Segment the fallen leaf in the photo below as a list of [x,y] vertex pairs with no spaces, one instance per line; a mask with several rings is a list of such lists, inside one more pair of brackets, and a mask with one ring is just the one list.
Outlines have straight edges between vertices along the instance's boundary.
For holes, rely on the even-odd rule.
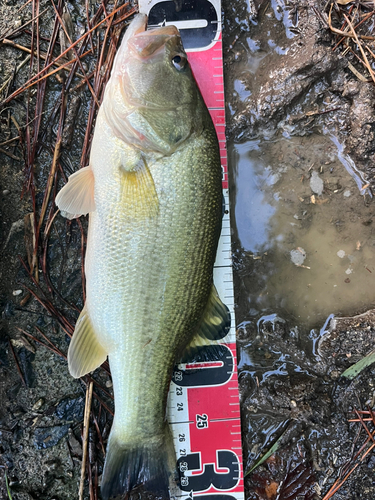
[[277,482],[273,481],[265,487],[265,492],[267,496],[268,499],[272,500],[276,497],[277,491],[279,485]]
[[315,493],[314,489],[315,477],[312,464],[302,462],[293,469],[288,472],[283,482],[278,495],[278,500],[296,500],[303,497],[306,500],[313,500]]

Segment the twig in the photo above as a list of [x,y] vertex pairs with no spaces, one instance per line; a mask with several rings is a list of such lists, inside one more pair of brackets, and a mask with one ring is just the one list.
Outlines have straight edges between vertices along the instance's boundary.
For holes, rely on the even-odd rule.
[[[16,43],[12,40],[4,39],[2,43],[18,49],[23,51],[29,54],[31,54],[31,49],[29,48]],[[60,69],[64,69],[66,71],[68,71],[67,67],[61,65],[56,62],[52,64],[56,66]],[[46,61],[47,57],[48,56],[44,53],[40,53],[40,58]],[[84,78],[83,75],[77,74],[81,77]],[[35,56],[35,51],[34,54]]]
[[[50,172],[47,180],[47,184],[44,197],[38,224],[38,233],[40,230],[46,213],[47,207],[49,201],[56,170],[57,164],[59,159],[62,140],[62,136],[63,116],[65,108],[62,102],[61,107],[61,116],[57,136],[52,164]],[[62,101],[64,101],[64,92],[62,92]]]
[[13,142],[21,138],[19,137],[21,136],[17,136],[0,143],[0,147],[3,146],[4,146]]
[[53,7],[56,15],[59,20],[61,26],[70,44],[70,48],[74,53],[76,57],[76,61],[77,61],[80,67],[86,81],[86,83],[94,99],[98,106],[99,106],[96,96],[89,81],[85,71],[80,60],[80,58],[77,52],[77,50],[72,41],[66,29],[65,24],[62,20],[60,15],[53,1],[51,1]]
[[0,148],[0,153],[4,154],[13,159],[17,161],[21,161],[22,159],[14,155],[8,151],[7,151],[2,148]]
[[[332,25],[331,18],[331,14],[333,5],[332,3],[328,19],[328,25],[330,29],[332,32],[343,36],[344,37],[354,38],[356,39],[360,38],[366,40],[375,40],[375,37],[372,36],[360,35],[357,36],[353,30],[351,23],[349,21],[352,31],[353,32],[345,32],[343,31],[333,27]],[[347,18],[344,13],[344,16],[347,20]]]
[[0,94],[9,83],[18,71],[30,60],[31,56],[32,55],[28,55],[17,67],[13,75],[7,79],[1,87],[0,90]]
[[331,499],[333,495],[337,492],[348,478],[354,471],[358,466],[359,464],[358,462],[347,474],[341,481],[338,478],[327,493],[323,498],[322,500],[327,500]]
[[366,55],[364,51],[356,33],[348,17],[344,14],[343,15],[352,31],[353,34],[359,48],[366,63],[366,65],[371,77],[375,84],[375,75],[370,65]]
[[93,381],[90,381],[89,385],[86,391],[86,397],[84,417],[83,442],[82,448],[83,452],[82,457],[81,476],[80,479],[79,496],[79,500],[83,500],[83,493],[85,476],[87,453],[89,422],[93,389]]
[[[4,36],[3,38],[0,38],[0,45],[5,38],[6,36],[11,37],[12,37],[21,32],[22,32],[25,27],[35,21],[36,17],[32,17],[32,18],[21,26],[17,28],[12,32],[8,31]],[[45,9],[45,10],[38,14],[38,18],[48,11],[48,8]]]
[[10,339],[8,339],[9,346],[13,355],[18,373],[19,373],[21,380],[24,386],[26,387],[26,383],[20,368],[16,355],[14,350]]

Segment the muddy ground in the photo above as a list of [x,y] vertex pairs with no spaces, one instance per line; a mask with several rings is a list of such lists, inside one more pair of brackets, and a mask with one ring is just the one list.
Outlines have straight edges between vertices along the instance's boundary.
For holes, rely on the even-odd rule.
[[[308,325],[298,320],[296,314],[272,304],[267,313],[249,314],[251,291],[266,264],[244,248],[239,233],[240,222],[233,208],[238,200],[237,166],[230,165],[234,267],[243,437],[244,467],[247,472],[280,437],[278,451],[245,478],[246,498],[250,500],[322,499],[339,476],[344,477],[357,462],[353,458],[368,436],[359,422],[347,422],[356,417],[354,410],[367,410],[375,406],[374,367],[369,367],[352,381],[341,377],[343,371],[374,348],[375,318],[371,311],[375,298],[369,291],[368,301],[349,312],[337,307],[334,313],[345,318],[326,319],[318,316]],[[0,144],[21,134],[23,140],[0,146],[7,154],[0,152],[1,263],[0,416],[0,499],[7,499],[5,476],[14,500],[51,499],[60,500],[77,498],[81,459],[81,430],[85,391],[85,384],[70,377],[65,359],[28,337],[25,331],[47,345],[44,334],[64,355],[67,351],[69,326],[74,323],[83,304],[81,273],[81,226],[57,218],[48,240],[46,257],[39,262],[41,290],[34,285],[20,261],[27,262],[30,230],[25,218],[33,209],[29,194],[22,197],[25,179],[23,155],[25,151],[26,96],[22,95],[0,110]],[[356,195],[366,212],[358,212],[354,223],[369,228],[369,241],[375,242],[372,226],[375,213],[372,196],[375,185],[374,142],[375,119],[373,83],[360,80],[347,64],[356,65],[355,57],[331,50],[338,41],[326,25],[325,3],[319,0],[291,1],[274,0],[270,2],[223,2],[224,30],[224,55],[229,149],[250,140],[273,141],[280,137],[302,137],[327,130],[338,139],[358,169],[365,188]],[[36,207],[40,211],[59,119],[49,120],[49,112],[58,97],[59,82],[51,79],[46,92],[46,111],[42,121],[44,133],[38,158],[35,164]],[[62,149],[61,163],[67,175],[77,169],[84,137],[89,94],[79,91],[80,107],[74,111],[73,94],[69,98],[68,109],[72,108],[74,139],[67,140]],[[370,452],[334,496],[334,500],[375,499],[374,455]],[[19,13],[20,3],[8,0],[0,4],[0,33],[30,19],[29,5]],[[23,51],[3,44],[0,48],[0,88],[26,56]],[[103,456],[95,422],[90,433],[92,484],[101,478]],[[94,398],[94,409],[104,445],[111,421],[110,413]],[[102,403],[111,409],[109,376],[101,372],[96,380],[107,393],[95,386]],[[40,11],[49,8],[41,19],[41,34],[51,31],[53,14],[47,2],[41,2]],[[67,3],[76,26],[76,37],[84,25],[84,17],[77,4]],[[6,92],[10,93],[27,79],[27,65],[13,76]],[[28,292],[27,288],[57,308],[49,311]],[[69,321],[64,331],[54,313],[57,309]],[[14,41],[27,46],[31,39],[25,33]],[[356,66],[362,75],[368,76],[362,67]],[[85,498],[91,497],[86,483]],[[48,276],[42,276],[47,262]]]

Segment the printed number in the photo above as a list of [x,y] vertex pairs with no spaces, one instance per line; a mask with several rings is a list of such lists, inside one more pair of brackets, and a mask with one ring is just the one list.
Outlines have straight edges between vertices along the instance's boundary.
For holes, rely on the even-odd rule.
[[183,411],[183,403],[177,403],[177,411]]
[[181,396],[183,394],[183,390],[182,387],[176,387],[176,394],[177,396]]
[[179,452],[181,456],[186,456],[186,449],[180,449]]
[[179,434],[179,442],[183,442],[187,439],[185,439],[185,434]]
[[[237,484],[239,480],[239,461],[237,456],[234,452],[227,450],[219,450],[217,453],[217,464],[204,464],[202,474],[191,476],[185,476],[185,472],[197,470],[201,470],[200,453],[195,453],[189,454],[184,457],[179,458],[177,462],[177,467],[180,477],[180,488],[184,491],[206,491],[212,486],[219,490],[228,490],[234,488]],[[226,469],[226,472],[215,472],[215,469]]]
[[208,418],[207,414],[203,414],[201,415],[197,414],[196,417],[196,427],[199,429],[207,428],[208,426]]
[[210,362],[220,362],[222,366],[192,368],[181,370],[175,368],[172,378],[173,382],[178,386],[189,387],[223,385],[231,378],[234,367],[234,362],[231,350],[225,345],[211,345],[207,346],[200,346],[194,349],[191,361],[184,359],[184,363],[190,363],[192,366],[195,363],[200,364]]

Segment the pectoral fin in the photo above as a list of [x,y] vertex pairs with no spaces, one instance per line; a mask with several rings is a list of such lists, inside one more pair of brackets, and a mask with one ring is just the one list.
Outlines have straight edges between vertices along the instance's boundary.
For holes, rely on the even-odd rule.
[[68,351],[68,365],[70,373],[73,377],[78,378],[94,370],[104,362],[107,356],[107,352],[98,341],[97,336],[92,326],[86,307],[84,307],[77,321],[74,333]]
[[200,352],[202,346],[211,346],[210,352],[215,354],[215,345],[218,346],[218,342],[228,334],[231,324],[231,318],[229,310],[225,304],[221,300],[214,285],[212,285],[211,291],[201,322],[195,335],[184,351],[181,361],[193,359],[196,352]]
[[157,215],[159,210],[159,202],[153,178],[144,158],[141,158],[136,168],[127,171],[125,166],[121,171],[122,177],[122,197],[121,201],[124,209],[134,218],[142,219],[152,217]]
[[81,215],[85,215],[95,210],[94,191],[94,175],[90,167],[84,167],[70,176],[66,185],[61,190],[56,197],[55,203],[59,208],[63,216],[67,217],[69,219],[77,218]]

